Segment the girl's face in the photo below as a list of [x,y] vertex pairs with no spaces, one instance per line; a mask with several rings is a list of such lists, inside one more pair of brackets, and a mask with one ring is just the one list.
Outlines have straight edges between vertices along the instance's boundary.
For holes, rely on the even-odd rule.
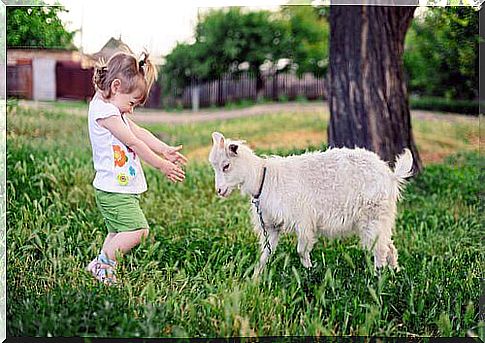
[[130,93],[122,93],[120,90],[121,82],[117,79],[112,82],[112,95],[109,100],[109,102],[116,106],[120,111],[122,113],[132,114],[134,107],[138,105],[142,96],[139,90],[136,90]]

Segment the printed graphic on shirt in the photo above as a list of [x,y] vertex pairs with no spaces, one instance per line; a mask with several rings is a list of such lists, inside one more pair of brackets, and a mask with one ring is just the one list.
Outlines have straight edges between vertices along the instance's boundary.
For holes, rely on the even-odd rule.
[[136,154],[131,148],[127,147],[128,152],[132,154],[133,160],[137,159],[136,158]]
[[[120,168],[116,173],[116,179],[119,185],[126,186],[130,184],[135,178],[137,173],[136,162],[136,153],[131,149],[129,147],[117,145],[112,145],[114,154],[113,153],[114,164],[116,168]],[[127,155],[131,154],[130,159]],[[130,161],[130,163],[127,162]]]
[[113,145],[114,158],[114,162],[115,166],[119,167],[123,167],[128,160],[128,156],[126,154],[125,150],[124,150],[118,145]]
[[117,176],[118,183],[122,186],[124,186],[128,185],[129,181],[129,180],[128,176],[124,173],[119,173]]

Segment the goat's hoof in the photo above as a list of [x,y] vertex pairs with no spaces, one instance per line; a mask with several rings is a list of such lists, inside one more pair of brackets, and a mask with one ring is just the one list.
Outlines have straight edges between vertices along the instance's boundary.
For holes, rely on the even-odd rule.
[[251,282],[258,283],[260,282],[260,274],[253,274],[253,276],[251,280],[253,281]]
[[258,269],[255,269],[253,274],[252,279],[255,280],[259,279],[260,274],[261,276],[261,271],[258,267]]
[[312,265],[311,261],[302,261],[302,265],[307,269],[311,269],[313,265]]

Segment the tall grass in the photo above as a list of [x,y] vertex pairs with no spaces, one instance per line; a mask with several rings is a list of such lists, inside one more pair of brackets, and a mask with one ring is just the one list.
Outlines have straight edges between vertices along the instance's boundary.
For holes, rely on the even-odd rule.
[[[142,198],[142,207],[151,227],[150,237],[121,260],[119,271],[120,287],[109,288],[100,284],[84,271],[85,265],[97,254],[106,233],[101,217],[96,208],[91,183],[94,175],[85,119],[68,115],[59,110],[53,112],[28,110],[14,105],[8,109],[7,148],[7,334],[17,336],[199,337],[307,335],[448,336],[485,335],[483,322],[479,323],[480,280],[483,276],[484,260],[482,217],[483,209],[477,195],[480,189],[479,169],[484,159],[475,153],[457,152],[440,164],[429,165],[406,189],[397,220],[395,238],[402,269],[398,274],[386,269],[375,275],[371,254],[361,249],[356,238],[337,240],[320,239],[312,253],[313,269],[304,270],[296,253],[296,238],[285,235],[259,282],[251,281],[252,269],[258,258],[257,239],[250,226],[248,200],[237,193],[223,201],[214,195],[212,170],[205,160],[195,160],[188,165],[186,182],[174,186],[152,168],[145,167],[149,190]],[[210,130],[217,129],[229,135],[256,140],[279,131],[283,132],[324,130],[325,122],[314,118],[293,118],[282,114],[244,120],[175,127],[151,128],[172,144],[186,143],[187,151],[210,142]],[[306,148],[287,142],[275,148],[259,149],[260,153],[297,154]],[[317,143],[313,148],[325,148]]]

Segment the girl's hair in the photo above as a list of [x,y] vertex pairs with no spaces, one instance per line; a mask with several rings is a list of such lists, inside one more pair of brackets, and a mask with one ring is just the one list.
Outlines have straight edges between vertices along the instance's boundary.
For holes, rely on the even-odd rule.
[[141,95],[140,104],[145,104],[152,85],[156,78],[156,68],[149,58],[149,54],[145,52],[142,55],[143,58],[138,61],[133,54],[125,52],[118,52],[111,57],[106,64],[102,59],[97,64],[94,69],[93,82],[95,89],[101,93],[104,98],[108,99],[112,96],[111,87],[112,82],[116,79],[121,80],[121,87],[120,91],[125,94],[131,93],[136,90],[141,90]]

